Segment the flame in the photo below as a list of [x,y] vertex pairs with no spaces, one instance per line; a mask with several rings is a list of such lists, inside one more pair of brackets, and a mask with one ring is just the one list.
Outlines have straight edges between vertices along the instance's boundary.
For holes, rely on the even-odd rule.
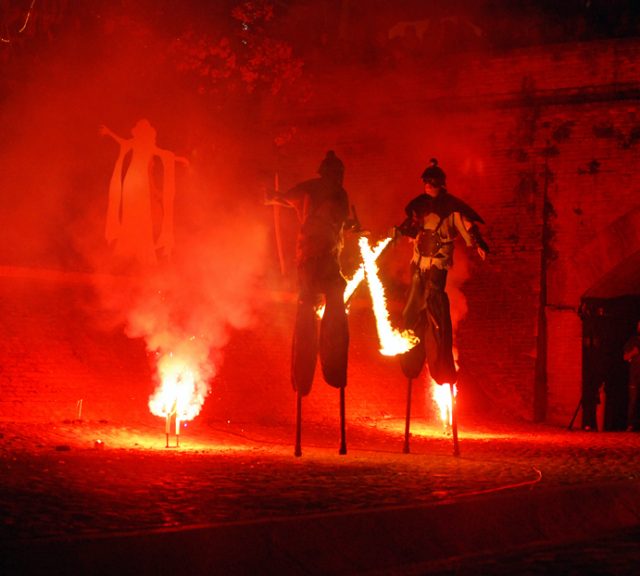
[[176,357],[172,352],[161,357],[158,363],[158,374],[161,382],[149,399],[149,408],[153,415],[164,417],[175,415],[177,421],[188,421],[198,415],[204,403],[208,390],[207,385],[198,370],[184,360]]
[[[433,380],[431,380],[432,390],[432,397],[438,408],[443,425],[448,426],[452,426],[452,401],[451,386],[448,384],[439,385]],[[453,395],[457,398],[457,387],[454,383],[453,388]]]
[[[428,377],[430,381],[432,398],[438,409],[442,423],[446,427],[452,427],[452,421],[453,399],[457,397],[458,392],[455,382],[452,387],[449,383],[439,384],[429,375]],[[454,363],[457,371],[459,367],[458,361],[458,351],[455,345],[453,348]],[[452,389],[453,391],[453,398],[452,397]]]
[[[363,266],[371,296],[380,346],[380,353],[386,356],[395,356],[406,352],[415,346],[420,340],[409,330],[400,331],[393,328],[390,323],[383,286],[378,276],[378,268],[375,262],[376,257],[366,237],[360,237],[359,244],[363,262]],[[386,243],[392,239],[388,239],[378,244],[376,248]]]
[[[347,282],[344,292],[344,301],[346,305],[355,291],[365,277],[365,265],[362,263],[351,278]],[[380,255],[392,239],[393,238],[389,237],[375,245],[371,251],[373,260],[376,261]],[[319,318],[322,318],[325,308],[325,304],[316,307],[316,313]]]
[[[365,279],[365,264],[363,262],[348,282],[345,288],[344,299],[345,303],[347,303],[360,283]],[[371,257],[374,263],[392,239],[391,236],[381,241],[371,249]]]

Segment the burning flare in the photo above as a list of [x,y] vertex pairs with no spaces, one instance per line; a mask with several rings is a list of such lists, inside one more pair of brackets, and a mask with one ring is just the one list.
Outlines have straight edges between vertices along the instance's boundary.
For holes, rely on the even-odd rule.
[[[344,294],[344,301],[347,303],[360,283],[365,279],[365,263],[363,262],[352,277],[347,283]],[[372,248],[374,249],[370,249],[372,261],[375,262],[390,242],[392,240],[390,237],[381,241]],[[362,243],[360,243],[361,249],[362,251]],[[368,240],[367,245],[368,247]]]
[[[452,426],[452,396],[451,391],[452,387],[448,384],[438,385],[435,381],[431,380],[432,392],[432,397],[439,410],[441,420],[444,426]],[[453,395],[457,397],[457,387],[454,383],[453,388]]]
[[[359,267],[351,278],[347,282],[344,293],[344,301],[346,305],[357,288],[365,278],[365,266],[363,262]],[[387,246],[392,239],[389,237],[375,245],[371,251],[373,259],[375,262],[377,259]],[[317,307],[316,312],[318,317],[322,318],[325,308],[324,304]]]
[[207,384],[202,378],[197,368],[170,353],[161,357],[158,363],[158,372],[160,379],[159,385],[149,399],[149,409],[154,415],[166,418],[175,415],[176,421],[176,429],[179,429],[179,422],[191,420],[198,415],[204,403],[208,390]]
[[[457,398],[457,387],[455,383],[453,385],[446,383],[440,385],[429,375],[428,377],[430,382],[432,398],[438,409],[442,423],[445,428],[452,426],[453,412],[453,398]],[[453,350],[454,362],[456,370],[459,370],[458,357],[458,349],[454,345]]]
[[[383,286],[378,276],[378,268],[375,262],[377,257],[375,253],[370,247],[367,237],[362,237],[358,240],[363,261],[363,266],[371,296],[380,346],[380,353],[386,356],[395,356],[406,352],[418,344],[419,338],[410,330],[400,331],[391,327],[389,315],[386,305],[386,299]],[[388,238],[377,245],[376,249],[380,248],[380,252],[392,238]]]

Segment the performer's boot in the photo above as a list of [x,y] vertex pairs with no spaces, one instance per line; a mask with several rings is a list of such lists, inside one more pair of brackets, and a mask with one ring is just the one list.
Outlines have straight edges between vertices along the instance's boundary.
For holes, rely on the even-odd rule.
[[347,383],[347,374],[349,339],[348,321],[342,300],[342,293],[337,301],[333,301],[328,298],[324,316],[321,321],[320,334],[320,360],[324,379],[331,386],[337,388],[344,388]]
[[400,366],[403,373],[407,379],[412,380],[417,378],[422,371],[425,361],[426,355],[424,342],[425,318],[424,284],[422,276],[418,269],[413,269],[409,295],[404,309],[402,314],[404,328],[412,331],[421,340],[413,348],[399,357]]
[[444,289],[444,282],[446,278],[446,271],[432,270],[426,304],[427,319],[424,339],[427,361],[432,378],[439,384],[454,384],[457,380],[457,373],[453,356],[453,346],[452,325],[450,313],[450,304],[448,296]]

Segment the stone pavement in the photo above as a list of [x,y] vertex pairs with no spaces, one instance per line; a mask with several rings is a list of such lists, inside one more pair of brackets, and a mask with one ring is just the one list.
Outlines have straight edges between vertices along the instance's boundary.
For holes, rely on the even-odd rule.
[[334,423],[308,425],[303,431],[303,458],[293,458],[292,426],[263,426],[195,420],[182,434],[180,447],[165,448],[164,423],[67,422],[39,423],[0,422],[0,573],[12,574],[427,574],[450,562],[482,554],[502,553],[533,544],[561,545],[640,525],[640,433],[590,433],[521,423],[460,426],[461,457],[453,457],[451,438],[440,428],[412,422],[411,454],[402,454],[403,422],[396,420],[350,422],[348,430],[348,455],[338,456],[338,434]]
[[536,576],[582,575],[587,576],[636,576],[640,565],[640,527],[633,527],[573,543],[551,544],[537,544],[499,553],[476,555],[472,557],[454,559],[442,562],[439,567],[431,565],[428,572],[412,572],[412,574],[427,574],[431,576],[509,576],[517,575]]

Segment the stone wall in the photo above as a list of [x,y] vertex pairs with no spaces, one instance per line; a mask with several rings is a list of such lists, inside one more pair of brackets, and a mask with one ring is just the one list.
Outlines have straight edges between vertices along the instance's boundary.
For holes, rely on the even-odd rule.
[[[351,70],[352,89],[339,89],[310,109],[318,121],[306,127],[306,138],[295,157],[302,157],[310,148],[317,156],[320,142],[332,143],[347,161],[347,186],[364,222],[381,231],[402,218],[402,206],[421,190],[419,175],[430,157],[436,156],[447,173],[450,191],[469,202],[486,220],[484,231],[493,251],[486,263],[459,247],[456,266],[464,265],[464,272],[454,272],[452,280],[462,285],[452,304],[463,310],[456,336],[460,353],[461,377],[467,386],[479,388],[503,410],[529,418],[546,418],[559,423],[567,423],[581,394],[581,326],[577,311],[581,299],[615,267],[633,267],[632,257],[640,248],[633,219],[637,208],[640,76],[639,69],[640,43],[635,39],[549,46],[520,50],[501,55],[461,56],[444,64],[414,62],[398,70],[377,75],[361,70]],[[386,273],[406,282],[406,271],[397,263],[388,267]],[[540,357],[538,334],[547,334],[547,359]],[[613,297],[634,289],[629,283],[613,288]]]
[[[282,188],[312,174],[325,150],[333,147],[347,163],[346,186],[364,224],[379,238],[402,219],[404,204],[421,191],[419,176],[430,157],[436,156],[447,173],[450,192],[469,202],[485,219],[484,233],[493,251],[485,263],[459,245],[450,282],[461,371],[460,384],[475,399],[488,398],[498,411],[532,420],[540,394],[546,397],[546,418],[555,423],[567,423],[580,396],[581,328],[577,310],[581,297],[605,278],[612,269],[631,264],[640,247],[640,237],[636,232],[640,130],[640,41],[622,40],[533,48],[501,55],[465,56],[445,67],[408,68],[376,74],[362,70],[342,71],[336,85],[297,112],[298,136],[279,158]],[[91,278],[6,267],[0,279],[2,316],[0,417],[34,416],[74,417],[77,401],[83,398],[86,415],[97,417],[122,413],[124,397],[135,418],[144,414],[153,376],[143,342],[126,338],[120,330],[95,323]],[[291,293],[284,302],[275,298],[256,325],[231,337],[206,410],[214,418],[289,418],[292,408],[289,379],[289,352],[293,302]],[[377,355],[373,327],[365,295],[354,302],[349,414],[360,419],[403,414],[405,385],[394,363]],[[380,266],[389,289],[394,322],[398,320],[406,278],[408,251],[401,243],[386,254]],[[334,393],[319,381],[306,405],[311,416],[333,419],[337,409]],[[539,361],[539,334],[547,333],[546,396]],[[292,216],[284,216],[285,241],[291,246],[296,224]]]

